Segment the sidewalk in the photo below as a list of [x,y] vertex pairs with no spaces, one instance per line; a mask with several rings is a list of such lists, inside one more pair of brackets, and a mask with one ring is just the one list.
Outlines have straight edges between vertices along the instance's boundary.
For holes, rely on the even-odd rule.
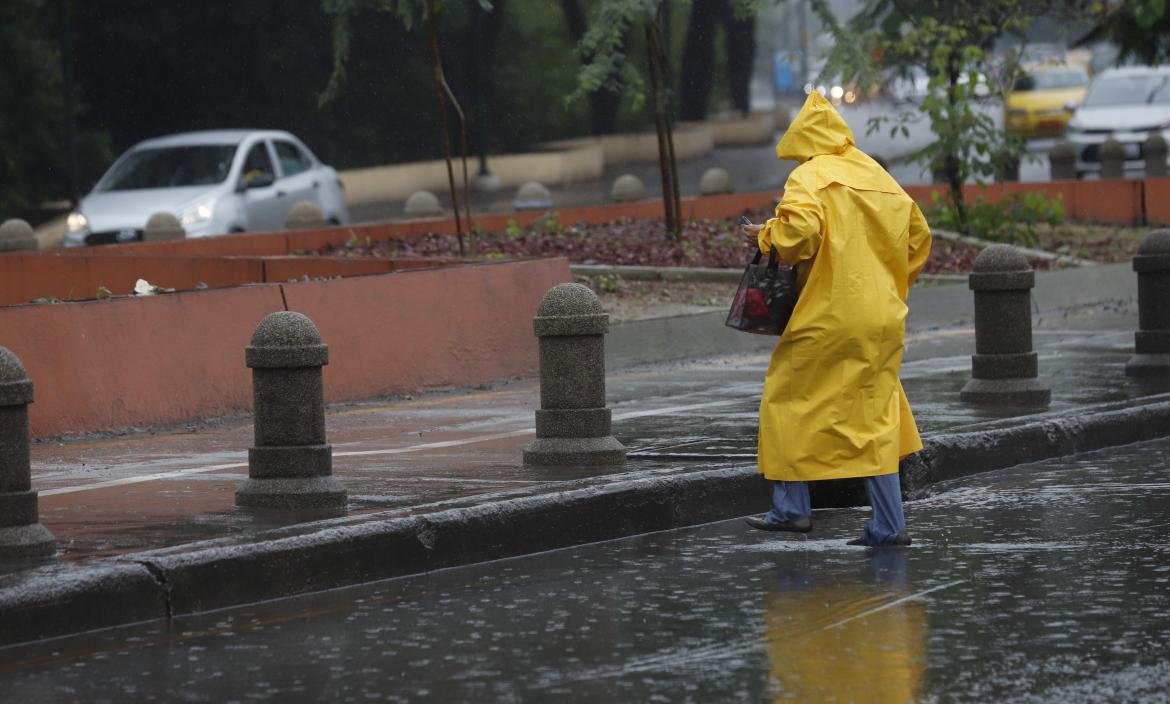
[[[542,549],[559,540],[582,542],[653,528],[662,521],[685,524],[717,511],[738,515],[757,509],[754,461],[757,404],[771,340],[726,331],[740,348],[721,349],[725,356],[685,362],[660,362],[689,348],[663,350],[663,340],[692,337],[712,329],[707,314],[616,326],[609,339],[611,361],[640,362],[630,345],[662,352],[656,364],[612,372],[607,381],[615,434],[631,453],[625,470],[606,474],[538,471],[521,466],[521,448],[531,440],[539,390],[533,380],[335,407],[327,415],[327,433],[334,450],[334,472],[349,490],[349,513],[342,517],[255,513],[234,507],[234,490],[247,477],[246,450],[252,441],[250,418],[222,419],[179,430],[33,445],[33,485],[40,493],[42,521],[59,540],[56,560],[0,566],[0,624],[18,607],[28,620],[51,611],[60,623],[16,625],[0,642],[163,615],[181,613],[455,564]],[[1043,412],[986,411],[960,404],[957,393],[971,373],[970,292],[962,285],[916,290],[902,379],[925,439],[976,437],[991,431],[1013,431],[1029,423],[1080,423],[1091,414],[1170,412],[1170,388],[1137,384],[1123,375],[1137,325],[1133,275],[1118,267],[1101,267],[1073,277],[1068,271],[1038,275],[1036,347],[1040,354],[1041,381],[1053,387],[1053,407]],[[727,497],[687,498],[703,505],[694,512],[621,493],[649,482],[669,494],[690,480],[700,493],[726,491]],[[576,533],[550,530],[575,501],[585,506]],[[1028,447],[1006,447],[1022,461],[1033,458]],[[95,599],[107,604],[102,615],[86,611]],[[323,568],[313,550],[326,550],[329,562]],[[711,355],[718,343],[699,339]],[[504,532],[483,530],[483,520]]]

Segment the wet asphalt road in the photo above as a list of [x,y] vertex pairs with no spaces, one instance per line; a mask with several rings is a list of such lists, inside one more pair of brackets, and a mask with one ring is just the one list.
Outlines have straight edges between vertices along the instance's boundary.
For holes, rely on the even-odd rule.
[[1170,439],[999,471],[940,485],[932,496],[907,506],[915,545],[903,550],[866,550],[844,546],[867,516],[862,509],[818,511],[809,538],[753,532],[737,520],[547,553],[192,617],[0,650],[0,686],[12,702],[237,701],[470,701],[703,702],[746,701],[971,702],[1166,701],[1170,686]]

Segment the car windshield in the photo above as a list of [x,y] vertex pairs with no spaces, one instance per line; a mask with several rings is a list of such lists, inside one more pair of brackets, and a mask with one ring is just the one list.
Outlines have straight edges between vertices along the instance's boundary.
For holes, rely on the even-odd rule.
[[1088,76],[1082,71],[1071,70],[1069,71],[1050,71],[1022,76],[1015,83],[1014,90],[1020,92],[1071,88],[1083,86],[1088,83]]
[[176,147],[139,149],[130,153],[98,186],[98,191],[116,191],[180,187],[217,184],[226,180],[236,149],[235,145],[193,145]]
[[1086,107],[1099,106],[1158,103],[1163,104],[1170,102],[1170,93],[1167,89],[1169,75],[1142,75],[1116,76],[1096,81],[1091,87],[1083,102]]

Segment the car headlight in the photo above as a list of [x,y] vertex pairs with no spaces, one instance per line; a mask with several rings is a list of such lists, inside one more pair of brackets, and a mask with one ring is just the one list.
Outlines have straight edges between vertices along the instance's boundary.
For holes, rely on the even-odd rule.
[[212,217],[215,203],[215,199],[209,199],[183,211],[179,218],[181,225],[185,228],[208,220]]
[[833,85],[830,90],[830,97],[834,100],[841,100],[844,95],[844,88],[839,85]]
[[67,231],[71,233],[79,232],[85,229],[88,225],[88,220],[86,216],[80,212],[74,211],[69,214],[66,221]]

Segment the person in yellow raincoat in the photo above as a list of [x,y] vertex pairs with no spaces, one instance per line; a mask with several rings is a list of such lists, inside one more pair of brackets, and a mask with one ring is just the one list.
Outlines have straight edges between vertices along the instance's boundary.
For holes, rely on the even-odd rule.
[[748,524],[758,529],[808,532],[812,527],[807,481],[864,477],[874,516],[852,545],[908,545],[898,474],[899,459],[923,448],[899,379],[908,291],[925,264],[931,245],[930,231],[918,206],[882,167],[856,147],[852,132],[831,104],[814,91],[777,145],[777,158],[801,162],[788,177],[775,217],[760,225],[744,225],[745,235],[766,254],[774,247],[782,260],[796,268],[802,286],[795,310],[771,358],[761,398],[758,453],[759,471],[773,483],[773,507],[763,518],[749,517]]

